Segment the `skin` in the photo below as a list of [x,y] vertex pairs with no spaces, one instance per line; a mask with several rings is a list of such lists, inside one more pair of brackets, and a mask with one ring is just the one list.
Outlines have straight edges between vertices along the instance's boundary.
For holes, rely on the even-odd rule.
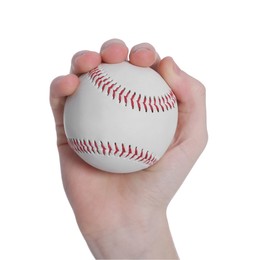
[[[90,51],[82,51],[75,54],[72,59],[70,74],[58,77],[52,81],[50,89],[50,102],[55,121],[57,133],[57,143],[60,159],[62,178],[65,191],[73,210],[81,232],[95,258],[101,258],[166,259],[179,259],[170,232],[166,215],[167,206],[178,190],[205,147],[208,139],[206,121],[205,87],[197,80],[187,74],[179,68],[171,57],[160,58],[153,46],[148,43],[137,44],[129,51],[124,42],[118,39],[112,39],[103,44],[99,53]],[[143,67],[152,67],[163,77],[177,97],[179,110],[178,127],[172,145],[162,159],[153,166],[139,172],[128,174],[112,174],[95,169],[84,162],[68,147],[63,124],[63,113],[66,97],[74,93],[79,84],[78,76],[91,70],[102,62],[117,63],[128,59],[132,64]]]

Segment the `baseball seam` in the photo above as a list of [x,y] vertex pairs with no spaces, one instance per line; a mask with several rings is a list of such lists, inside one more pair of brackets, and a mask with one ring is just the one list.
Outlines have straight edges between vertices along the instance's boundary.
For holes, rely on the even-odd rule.
[[108,73],[104,72],[102,67],[98,66],[98,67],[90,71],[88,74],[89,79],[97,89],[99,89],[104,93],[111,97],[112,99],[124,104],[125,106],[129,106],[133,109],[138,109],[139,111],[143,111],[147,112],[151,111],[152,113],[159,112],[164,112],[171,109],[175,108],[177,102],[174,94],[171,89],[168,93],[158,96],[146,96],[135,92],[128,89],[112,79]]
[[114,156],[114,157],[123,158],[136,161],[141,162],[150,166],[154,164],[158,160],[156,156],[149,152],[143,149],[139,149],[138,147],[133,147],[130,145],[121,144],[91,140],[71,138],[68,138],[68,142],[71,148],[77,153],[81,153],[93,155]]

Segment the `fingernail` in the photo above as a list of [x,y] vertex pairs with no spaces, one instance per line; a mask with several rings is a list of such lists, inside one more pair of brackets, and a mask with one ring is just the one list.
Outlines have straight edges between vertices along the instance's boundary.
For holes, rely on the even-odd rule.
[[154,48],[153,47],[149,47],[147,43],[142,43],[140,44],[139,44],[135,46],[132,48],[132,52],[135,53],[141,51],[146,51],[144,50],[150,51],[154,51]]
[[125,45],[125,43],[121,40],[116,38],[114,39],[109,40],[102,44],[100,51],[102,52],[102,51],[112,44],[121,44]]
[[87,53],[89,51],[85,50],[84,50],[77,52],[73,57],[73,59],[77,59],[76,58],[81,56]]
[[71,63],[72,67],[74,64],[75,63],[77,62],[78,58],[82,56],[88,52],[87,50],[85,50],[77,52],[72,58]]

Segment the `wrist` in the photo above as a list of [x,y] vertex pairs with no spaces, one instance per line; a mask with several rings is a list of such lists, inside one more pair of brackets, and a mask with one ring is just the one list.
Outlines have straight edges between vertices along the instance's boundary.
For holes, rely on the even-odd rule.
[[101,231],[85,236],[85,238],[89,247],[96,259],[122,259],[126,258],[139,259],[178,259],[178,257],[173,242],[165,212],[158,211],[148,217],[132,218],[128,217],[128,220],[121,224],[109,226]]

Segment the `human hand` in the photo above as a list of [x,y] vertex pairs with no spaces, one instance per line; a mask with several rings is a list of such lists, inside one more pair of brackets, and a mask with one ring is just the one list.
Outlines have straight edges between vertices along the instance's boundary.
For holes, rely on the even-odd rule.
[[166,219],[166,210],[169,203],[179,188],[206,145],[207,139],[205,99],[205,88],[200,82],[180,70],[171,57],[166,57],[162,61],[151,44],[140,44],[132,48],[129,55],[129,61],[135,65],[154,68],[165,80],[176,95],[178,102],[178,127],[172,144],[164,156],[153,166],[142,171],[129,174],[114,174],[101,171],[90,166],[77,156],[69,146],[64,132],[63,117],[64,104],[67,96],[73,94],[79,84],[78,75],[85,73],[98,66],[101,62],[114,63],[122,62],[128,58],[128,49],[122,40],[110,40],[103,44],[100,53],[85,51],[75,54],[72,60],[71,73],[66,76],[59,77],[53,80],[50,90],[50,101],[55,120],[57,133],[57,144],[59,153],[63,183],[67,196],[75,214],[79,227],[83,235],[95,257],[100,258],[173,258],[177,257]]

